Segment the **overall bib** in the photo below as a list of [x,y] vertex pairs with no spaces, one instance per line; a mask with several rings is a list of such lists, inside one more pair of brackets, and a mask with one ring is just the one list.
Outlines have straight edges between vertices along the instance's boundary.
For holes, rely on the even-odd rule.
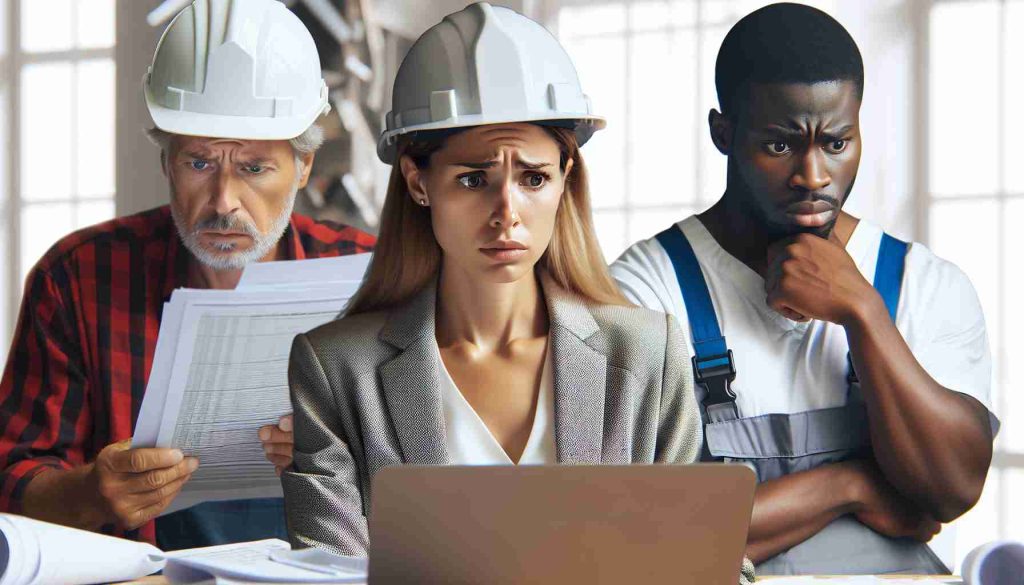
[[[756,471],[759,483],[844,460],[872,457],[867,417],[856,375],[848,354],[848,399],[844,406],[787,414],[768,414],[745,418],[740,416],[730,384],[736,377],[736,367],[721,331],[705,279],[691,246],[678,226],[673,226],[656,236],[672,262],[684,299],[694,345],[693,368],[705,432],[702,460],[744,463]],[[949,570],[926,544],[910,539],[895,539],[878,534],[849,514],[836,519],[813,537],[761,563],[756,569],[759,574],[873,574],[896,573],[949,574]],[[900,294],[907,244],[883,233],[874,283],[894,322]]]

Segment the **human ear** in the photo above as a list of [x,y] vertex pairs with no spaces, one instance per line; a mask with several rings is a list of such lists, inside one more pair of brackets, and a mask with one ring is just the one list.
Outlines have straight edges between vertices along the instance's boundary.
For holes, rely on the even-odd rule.
[[302,167],[302,174],[300,178],[298,187],[303,188],[307,185],[310,175],[315,155],[314,151],[300,156]]
[[420,169],[409,156],[403,155],[399,161],[401,171],[406,182],[408,192],[416,204],[423,206],[429,206],[429,199],[423,182],[424,178]]
[[574,163],[574,159],[570,158],[566,161],[564,172],[562,173],[563,181],[563,192],[564,194],[565,187],[568,182]]
[[711,109],[708,116],[708,120],[711,138],[715,146],[722,154],[727,155],[731,153],[734,130],[733,122],[731,118],[714,109]]

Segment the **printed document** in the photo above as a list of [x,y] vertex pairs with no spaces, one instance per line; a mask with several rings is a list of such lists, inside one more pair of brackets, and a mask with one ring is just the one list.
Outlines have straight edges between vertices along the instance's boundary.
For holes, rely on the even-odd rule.
[[133,439],[133,447],[173,447],[199,459],[200,466],[164,515],[206,501],[282,496],[281,485],[272,464],[267,461],[257,434],[259,427],[275,423],[291,410],[287,379],[288,360],[293,337],[335,319],[358,288],[366,268],[369,254],[337,258],[259,263],[247,267],[236,290],[176,289],[165,307],[151,371]]

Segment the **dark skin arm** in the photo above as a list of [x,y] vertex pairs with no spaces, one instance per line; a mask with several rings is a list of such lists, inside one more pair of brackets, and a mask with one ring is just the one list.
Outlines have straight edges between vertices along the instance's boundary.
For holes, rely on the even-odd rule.
[[880,296],[864,278],[834,233],[829,240],[805,234],[774,244],[769,250],[769,262],[765,282],[768,306],[795,320],[821,319],[842,325],[846,331],[853,361],[861,382],[875,459],[887,483],[933,518],[947,523],[971,508],[980,496],[992,455],[992,437],[985,408],[974,399],[939,384],[921,367],[891,320]]
[[895,538],[906,537],[928,542],[942,526],[898,493],[882,476],[875,463],[871,461],[848,461],[822,466],[808,471],[795,473],[759,484],[756,494],[746,553],[754,563],[760,563],[810,538],[840,516],[853,513],[857,519],[877,532]]

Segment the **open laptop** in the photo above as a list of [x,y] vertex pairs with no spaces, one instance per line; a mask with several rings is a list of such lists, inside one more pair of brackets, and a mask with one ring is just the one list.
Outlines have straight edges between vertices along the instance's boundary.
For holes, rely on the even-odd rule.
[[693,465],[569,466],[398,466],[384,469],[375,476],[370,521],[369,583],[575,583],[594,584],[615,583],[731,585],[737,584],[752,508],[756,480],[753,472],[743,465],[701,464]]

